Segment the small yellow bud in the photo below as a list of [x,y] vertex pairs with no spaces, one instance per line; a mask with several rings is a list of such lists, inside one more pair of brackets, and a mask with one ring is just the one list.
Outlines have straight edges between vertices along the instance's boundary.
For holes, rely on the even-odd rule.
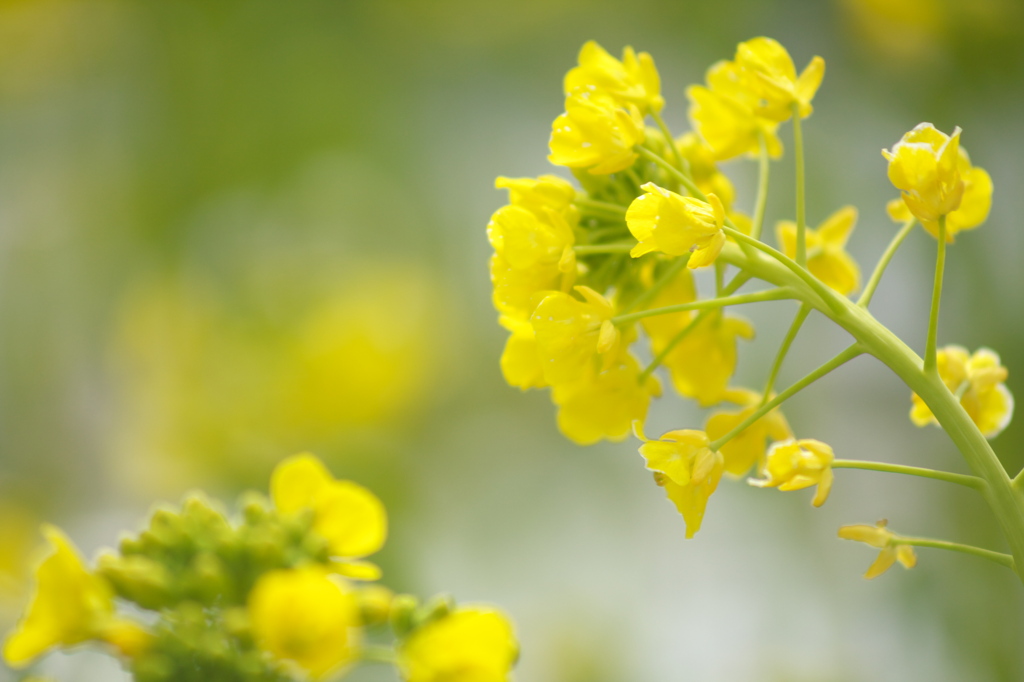
[[767,454],[767,460],[762,473],[767,478],[761,479],[751,479],[749,483],[758,487],[777,487],[783,491],[793,491],[817,485],[816,493],[812,501],[813,506],[821,506],[826,501],[833,482],[832,462],[835,457],[832,448],[823,442],[811,439],[801,439],[774,443]]

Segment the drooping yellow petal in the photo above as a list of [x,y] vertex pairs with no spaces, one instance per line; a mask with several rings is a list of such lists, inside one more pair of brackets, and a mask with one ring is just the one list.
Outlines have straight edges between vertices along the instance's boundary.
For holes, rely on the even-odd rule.
[[315,515],[313,530],[328,541],[331,552],[334,556],[355,558],[367,556],[376,552],[383,546],[387,536],[387,519],[385,507],[374,494],[362,486],[349,481],[335,481],[320,491],[314,503]]

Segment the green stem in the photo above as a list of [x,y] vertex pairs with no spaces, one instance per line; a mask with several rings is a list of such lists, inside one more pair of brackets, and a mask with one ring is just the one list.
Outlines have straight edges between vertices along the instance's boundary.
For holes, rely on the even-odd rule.
[[916,225],[916,219],[911,217],[902,227],[890,243],[877,264],[862,295],[857,302],[858,306],[867,308],[889,263],[902,243]]
[[788,299],[793,297],[793,292],[787,288],[777,288],[770,290],[690,302],[634,312],[613,317],[611,321],[617,325],[625,324],[649,317],[686,311],[712,309],[735,305]]
[[805,174],[802,126],[798,103],[794,102],[792,106],[793,114],[793,125],[795,170],[797,238],[796,261],[802,267],[806,266],[806,228],[805,205]]
[[608,254],[629,253],[636,245],[636,241],[632,242],[616,242],[603,244],[583,245],[578,245],[573,247],[577,255]]
[[893,543],[897,545],[908,545],[920,547],[941,549],[963,553],[981,557],[1015,570],[1015,558],[1011,555],[968,545],[946,541],[924,538],[897,536],[893,537]]
[[394,648],[381,645],[365,645],[359,649],[359,657],[362,662],[375,663],[383,663],[394,664],[397,660]]
[[681,271],[686,268],[689,258],[689,253],[675,258],[671,264],[654,284],[639,295],[623,309],[623,313],[628,313],[638,308],[641,308],[656,298],[659,293],[678,276]]
[[859,344],[855,343],[821,366],[779,394],[775,398],[760,406],[755,412],[729,432],[709,445],[712,451],[717,451],[727,443],[766,414],[800,391],[826,375],[835,369],[863,353],[864,351]]
[[626,237],[631,236],[624,222],[620,221],[616,226],[605,227],[587,231],[586,234],[588,244],[595,244],[600,242],[604,237],[611,236],[619,236]]
[[946,248],[946,215],[941,215],[938,221],[938,248],[931,306],[924,362],[924,372],[937,375],[936,350],[937,336],[937,328],[943,279]]
[[687,165],[676,145],[671,132],[660,113],[652,110],[650,114],[666,139],[666,143],[671,149],[675,160],[679,169],[685,173],[687,169]]
[[669,162],[648,148],[641,146],[637,146],[636,150],[640,155],[664,169],[667,172],[675,179],[681,183],[692,196],[706,202],[706,196],[696,185],[689,176],[674,166]]
[[588,212],[603,212],[613,214],[619,218],[624,217],[627,209],[623,206],[613,203],[594,200],[577,196],[574,198],[572,203],[578,207],[581,211]]
[[763,405],[769,401],[779,372],[791,346],[804,322],[811,311],[811,307],[807,304],[803,304],[798,311],[785,337],[776,357],[772,367],[762,396],[761,405]]
[[933,479],[961,485],[977,490],[983,490],[986,485],[984,480],[975,476],[947,472],[924,468],[878,462],[855,460],[835,459],[831,465],[833,469],[848,468],[910,475]]
[[769,186],[770,162],[765,138],[763,133],[758,134],[760,151],[759,162],[758,189],[752,222],[751,237],[758,240],[761,238]]

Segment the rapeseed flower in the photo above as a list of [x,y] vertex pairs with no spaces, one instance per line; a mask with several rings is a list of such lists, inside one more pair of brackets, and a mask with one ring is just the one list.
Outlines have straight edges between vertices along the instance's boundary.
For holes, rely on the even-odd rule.
[[[858,289],[860,285],[860,272],[857,263],[845,250],[845,246],[857,220],[857,209],[852,206],[844,206],[832,214],[816,229],[806,229],[807,267],[813,275],[838,293],[845,296]],[[795,258],[797,248],[797,224],[790,221],[780,221],[777,225],[777,237],[784,253],[791,258]]]
[[531,315],[539,302],[550,291],[564,290],[571,286],[575,273],[566,273],[561,271],[558,263],[538,264],[532,268],[518,269],[514,268],[498,254],[493,254],[490,260],[489,266],[493,289],[492,300],[495,307],[500,313],[522,317]]
[[[720,448],[724,461],[725,473],[735,477],[744,476],[755,465],[762,466],[766,458],[766,442],[771,441],[785,441],[793,438],[793,434],[784,416],[779,408],[775,408],[745,428]],[[739,411],[720,411],[711,415],[704,426],[709,439],[716,440],[726,435],[755,413],[760,405],[761,395],[748,389],[736,388],[727,390],[723,398],[727,401],[743,406]]]
[[548,158],[551,163],[572,168],[587,169],[593,174],[611,174],[631,167],[638,157],[634,147],[644,141],[645,132],[642,118],[636,105],[619,106],[610,95],[591,86],[574,89],[566,98],[566,111],[554,120],[550,142],[551,153]]
[[615,311],[613,303],[589,287],[578,286],[574,289],[583,297],[582,301],[568,294],[559,292],[549,293],[538,305],[530,319],[536,335],[536,346],[543,370],[545,380],[552,385],[574,382],[593,366],[598,356],[603,357],[603,364],[606,369],[616,357],[615,351],[620,343],[620,333],[611,320]]
[[488,226],[488,236],[493,249],[513,268],[519,270],[557,263],[560,273],[575,271],[574,238],[573,229],[578,220],[578,212],[572,204],[575,191],[569,183],[554,176],[543,176],[537,179],[529,178],[515,179],[500,177],[496,180],[496,187],[510,189],[510,203],[494,213]]
[[398,664],[406,682],[506,682],[518,655],[518,646],[512,626],[507,616],[492,608],[480,606],[463,606],[440,618],[418,628],[398,647]]
[[535,332],[529,320],[509,315],[502,315],[498,322],[511,333],[507,341],[500,360],[500,365],[504,378],[509,385],[524,390],[532,388],[542,388],[547,386],[537,349]]
[[863,542],[882,551],[863,576],[867,579],[873,579],[886,571],[898,560],[907,570],[916,566],[917,558],[915,552],[911,546],[894,542],[895,538],[894,534],[886,528],[887,522],[883,520],[873,526],[864,524],[849,525],[841,527],[838,532],[839,538]]
[[[1013,397],[1004,384],[1009,371],[1000,364],[1000,358],[994,351],[982,347],[972,355],[962,346],[950,345],[937,351],[936,359],[939,375],[949,390],[960,397],[960,403],[985,437],[990,439],[996,437],[1011,421],[1014,405]],[[926,404],[917,394],[913,394],[910,417],[915,425],[920,426],[938,422]]]
[[692,430],[674,430],[663,434],[659,440],[648,440],[637,425],[636,434],[644,442],[639,450],[646,462],[646,468],[654,473],[656,483],[665,488],[668,498],[673,502],[684,519],[687,538],[692,538],[700,529],[709,497],[716,489],[724,469],[723,456],[719,453],[711,450],[708,435],[702,431]]
[[797,75],[792,58],[781,44],[771,38],[759,37],[738,44],[735,60],[737,66],[743,70],[749,87],[763,102],[758,108],[759,115],[780,122],[790,119],[793,104],[797,105],[801,119],[807,117],[814,111],[811,102],[824,76],[825,62],[821,57],[815,56],[801,74]]
[[336,480],[318,459],[311,454],[303,453],[285,459],[273,471],[270,483],[270,494],[276,508],[282,514],[313,513],[312,530],[326,541],[335,562],[333,566],[338,573],[357,579],[375,580],[380,577],[380,571],[375,565],[359,560],[378,551],[384,544],[387,534],[387,521],[385,508],[376,496],[368,490],[350,481]]
[[[752,339],[754,335],[754,327],[742,318],[726,316],[721,310],[714,310],[694,326],[686,335],[666,356],[662,364],[668,369],[674,387],[680,395],[698,400],[702,408],[714,405],[723,399],[737,363],[737,338]],[[663,345],[655,343],[651,345],[656,354],[661,352]]]
[[832,448],[823,442],[811,439],[799,439],[774,443],[769,450],[762,473],[767,478],[759,479],[750,479],[750,483],[758,487],[777,487],[783,491],[799,490],[817,484],[817,491],[811,503],[818,508],[826,501],[833,482],[833,474],[831,466],[834,456]]
[[960,171],[959,154],[959,139],[961,131],[958,126],[950,137],[942,133],[929,123],[921,123],[902,137],[890,150],[882,150],[883,156],[889,161],[888,176],[893,185],[902,191],[902,196],[912,214],[923,222],[937,223],[940,217],[950,214],[960,206],[964,191],[965,184]]
[[682,196],[649,182],[640,187],[645,193],[634,200],[626,211],[626,222],[629,230],[639,242],[629,253],[634,258],[656,251],[675,256],[690,254],[687,266],[691,269],[708,265],[714,262],[726,241],[723,226],[725,211],[721,201],[713,194],[707,196],[708,201]]
[[325,677],[355,660],[360,640],[358,600],[352,588],[340,578],[317,566],[306,566],[301,568],[271,571],[260,577],[249,596],[248,611],[254,637],[259,647],[277,659],[295,663],[315,679]]
[[[641,324],[656,351],[665,347],[673,337],[689,324],[695,314],[691,311],[683,311],[670,314],[649,316],[642,319]],[[646,308],[653,309],[694,302],[698,299],[693,274],[688,270],[683,270],[664,286],[648,304]],[[650,275],[653,268],[645,268],[641,273],[641,278],[645,286],[651,286]]]
[[581,49],[578,59],[579,65],[568,72],[563,83],[566,96],[579,88],[595,88],[607,93],[621,106],[635,105],[642,115],[649,111],[660,112],[665,102],[660,93],[660,78],[652,57],[646,52],[637,53],[630,47],[624,48],[622,61],[616,59],[594,41],[588,41]]

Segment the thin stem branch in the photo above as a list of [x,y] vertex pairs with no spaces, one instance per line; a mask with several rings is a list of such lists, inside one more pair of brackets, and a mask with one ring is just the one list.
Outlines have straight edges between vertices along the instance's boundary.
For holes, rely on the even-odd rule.
[[936,356],[937,330],[946,251],[946,215],[941,215],[938,221],[938,248],[932,299],[924,361],[924,372],[930,374],[937,374]]
[[856,460],[836,459],[831,464],[833,469],[845,468],[866,470],[910,475],[953,483],[968,487],[977,490],[983,490],[986,486],[985,480],[971,475],[960,474],[918,467],[876,462]]
[[636,150],[640,155],[664,169],[667,172],[675,179],[681,183],[692,196],[706,202],[706,196],[695,184],[690,177],[653,151],[643,146],[637,146]]
[[397,660],[395,652],[392,647],[380,645],[365,645],[359,649],[359,657],[362,662],[373,663],[383,663],[394,664]]
[[628,313],[638,308],[641,308],[656,298],[659,293],[675,279],[678,275],[687,265],[690,254],[685,254],[675,258],[671,264],[654,284],[638,296],[624,308],[623,313]]
[[715,309],[733,305],[789,299],[793,298],[794,294],[790,288],[777,288],[764,291],[702,300],[645,310],[617,316],[610,319],[614,324],[621,325],[649,317],[680,312],[696,310]]
[[802,267],[806,266],[806,227],[805,204],[805,174],[802,126],[798,103],[794,101],[792,106],[793,114],[794,155],[795,161],[796,207],[797,238],[796,261]]
[[801,305],[784,339],[773,364],[762,396],[761,405],[763,405],[769,401],[779,372],[791,346],[804,322],[811,311],[811,307],[805,303]]
[[1015,571],[1015,564],[1013,556],[1006,554],[969,545],[946,541],[924,538],[900,536],[893,537],[893,543],[899,545],[907,545],[948,550],[972,555],[984,558],[1009,568]]
[[624,217],[627,208],[615,203],[599,201],[583,197],[578,196],[574,198],[572,203],[578,207],[581,211],[587,212],[591,211],[598,212],[604,212],[613,214],[620,218]]
[[671,132],[660,113],[652,110],[650,114],[661,131],[665,138],[667,145],[671,148],[674,159],[680,171],[685,173],[687,169],[687,165],[676,145]]
[[902,227],[894,237],[879,260],[862,294],[857,302],[859,306],[867,308],[889,263],[902,243],[916,225],[916,218],[910,218]]
[[762,232],[769,187],[770,163],[766,141],[763,133],[758,134],[760,151],[759,160],[758,189],[752,222],[751,237],[760,241]]
[[583,245],[578,245],[573,247],[577,255],[606,254],[610,254],[629,253],[636,245],[636,241],[632,242],[617,242],[601,244]]
[[732,439],[769,412],[803,389],[864,352],[859,343],[854,343],[835,357],[801,379],[779,394],[773,399],[762,405],[752,414],[728,433],[710,444],[710,448],[714,451],[718,450]]

